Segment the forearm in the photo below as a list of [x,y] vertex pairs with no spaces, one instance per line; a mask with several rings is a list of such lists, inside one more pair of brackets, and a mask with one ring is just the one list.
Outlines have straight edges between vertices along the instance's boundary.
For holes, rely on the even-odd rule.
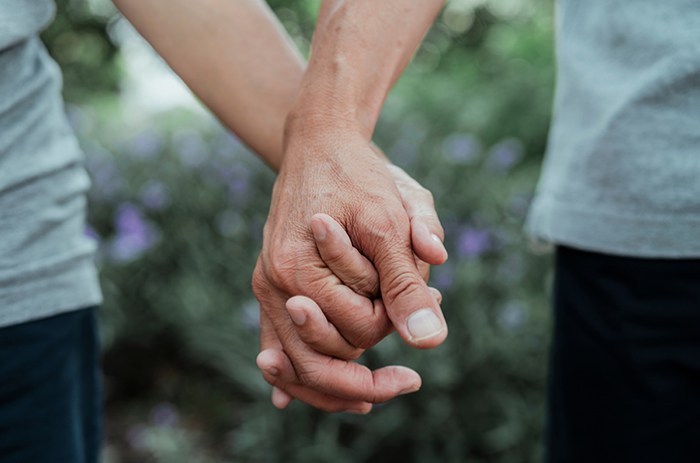
[[370,140],[387,94],[407,64],[444,3],[444,0],[323,0],[312,45],[312,53],[308,68],[303,80],[301,90],[288,124],[288,131],[303,130],[308,127],[311,133],[317,125],[330,130],[338,129],[359,131],[364,138]]
[[282,157],[282,136],[286,117],[297,96],[304,69],[304,62],[289,38],[265,3],[260,0],[113,0],[120,10],[202,101],[228,127],[277,171]]

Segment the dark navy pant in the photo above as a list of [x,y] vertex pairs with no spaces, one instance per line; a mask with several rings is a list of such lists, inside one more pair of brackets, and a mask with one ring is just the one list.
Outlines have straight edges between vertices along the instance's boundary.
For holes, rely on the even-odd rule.
[[0,463],[97,463],[101,439],[101,397],[99,377],[99,349],[94,308],[75,311],[0,329]]
[[563,247],[557,250],[554,290],[554,332],[551,356],[546,461],[553,463],[649,462],[700,463],[700,259],[640,259],[590,253]]

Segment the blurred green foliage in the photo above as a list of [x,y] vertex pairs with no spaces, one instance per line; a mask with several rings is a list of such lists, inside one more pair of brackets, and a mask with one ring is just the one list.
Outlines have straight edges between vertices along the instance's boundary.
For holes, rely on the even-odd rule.
[[[108,462],[532,462],[540,460],[547,344],[549,259],[533,255],[521,230],[545,145],[553,86],[552,5],[545,0],[452,0],[388,100],[375,139],[397,163],[432,191],[447,233],[448,263],[433,270],[432,283],[442,290],[450,334],[446,344],[432,351],[413,351],[393,335],[365,355],[367,365],[406,364],[422,374],[423,390],[378,407],[368,416],[328,415],[296,403],[284,412],[271,407],[268,388],[253,363],[258,350],[257,307],[249,285],[268,205],[274,175],[233,137],[212,120],[184,110],[169,111],[145,122],[132,120],[115,92],[121,79],[119,56],[106,31],[109,15],[94,15],[94,8],[82,1],[62,1],[57,21],[44,36],[64,70],[69,116],[82,141],[93,180],[90,221],[101,248],[98,257],[106,299],[103,309],[108,430],[105,458]],[[307,52],[318,1],[269,1],[298,45]]]
[[107,31],[110,16],[97,14],[85,0],[57,0],[59,12],[50,27],[41,35],[51,54],[61,66],[64,79],[64,96],[68,101],[85,102],[96,95],[117,91],[121,74],[117,67],[118,48],[109,38]]

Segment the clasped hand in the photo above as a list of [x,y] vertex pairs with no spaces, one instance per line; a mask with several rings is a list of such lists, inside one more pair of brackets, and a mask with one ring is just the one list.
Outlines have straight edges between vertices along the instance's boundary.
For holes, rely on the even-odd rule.
[[292,139],[287,143],[284,160],[273,191],[270,211],[263,235],[263,246],[253,277],[253,289],[261,308],[261,352],[257,360],[266,381],[273,385],[273,403],[282,409],[294,398],[326,411],[368,412],[372,405],[419,389],[422,381],[416,372],[403,366],[387,366],[373,371],[353,361],[395,329],[406,342],[417,348],[431,348],[440,344],[448,333],[440,307],[440,294],[426,285],[428,265],[440,265],[448,258],[442,242],[444,232],[436,215],[431,194],[399,168],[388,163],[378,150],[359,136],[328,134]]

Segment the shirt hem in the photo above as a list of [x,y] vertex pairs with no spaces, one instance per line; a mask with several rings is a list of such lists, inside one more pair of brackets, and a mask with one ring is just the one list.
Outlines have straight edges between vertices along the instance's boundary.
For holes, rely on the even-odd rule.
[[527,234],[536,241],[557,245],[564,245],[594,252],[624,256],[650,258],[700,258],[700,215],[691,215],[680,217],[676,214],[647,216],[630,214],[613,214],[604,212],[598,207],[589,207],[562,202],[546,196],[536,196],[528,214],[525,229]]
[[90,256],[68,271],[38,280],[33,279],[22,285],[13,285],[9,287],[0,287],[0,327],[4,327],[98,305],[102,303],[103,299],[96,270]]

